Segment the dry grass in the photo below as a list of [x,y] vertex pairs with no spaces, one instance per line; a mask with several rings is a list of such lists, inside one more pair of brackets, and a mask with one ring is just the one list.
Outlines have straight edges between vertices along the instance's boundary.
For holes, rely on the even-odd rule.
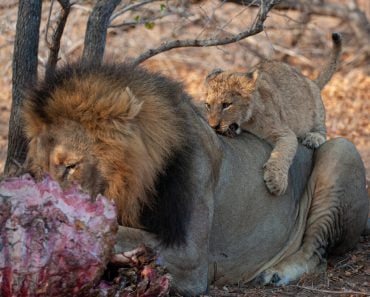
[[[292,39],[302,26],[299,22],[299,14],[295,12],[273,12],[268,19],[265,32],[235,44],[217,48],[196,48],[180,49],[161,54],[144,63],[144,66],[163,73],[184,83],[187,90],[197,100],[201,100],[203,93],[203,80],[206,74],[214,68],[219,67],[226,69],[245,70],[257,63],[261,57],[270,58],[281,58],[286,55],[289,62],[295,65],[310,77],[314,77],[327,55],[330,45],[330,33],[334,31],[344,32],[344,52],[340,69],[323,91],[323,96],[327,112],[328,137],[344,136],[355,143],[364,161],[367,172],[368,184],[370,184],[370,62],[369,57],[353,36],[350,26],[337,19],[328,17],[313,17],[297,46],[291,47]],[[146,49],[157,46],[165,40],[181,37],[216,36],[211,30],[217,22],[224,25],[223,30],[216,31],[219,35],[238,31],[252,22],[254,10],[244,10],[229,3],[221,9],[214,10],[220,2],[213,0],[204,2],[192,8],[194,14],[182,19],[172,17],[163,20],[152,29],[109,29],[106,58],[120,61],[135,56]],[[297,284],[281,288],[257,288],[249,286],[237,286],[221,289],[211,289],[211,296],[362,296],[370,293],[370,245],[369,238],[362,238],[362,243],[353,251],[340,258],[330,258],[326,274],[302,278]],[[0,6],[0,148],[0,173],[2,171],[6,154],[8,123],[11,101],[11,63],[16,17],[16,5]],[[74,9],[69,19],[62,42],[61,54],[62,62],[75,59],[81,54],[87,11],[79,9]],[[42,35],[40,42],[40,72],[47,55]],[[359,0],[362,7],[370,18],[370,3],[366,0]],[[45,1],[42,28],[45,27],[48,3]],[[345,1],[336,0],[341,4]],[[213,18],[203,17],[213,15]]]

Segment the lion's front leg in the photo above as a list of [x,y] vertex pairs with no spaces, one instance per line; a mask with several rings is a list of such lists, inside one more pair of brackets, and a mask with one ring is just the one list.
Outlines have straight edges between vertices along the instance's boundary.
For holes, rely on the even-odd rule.
[[120,226],[118,233],[117,243],[115,249],[115,253],[122,253],[133,250],[142,244],[153,249],[158,253],[159,261],[168,271],[172,278],[171,285],[175,292],[179,292],[182,296],[195,296],[206,292],[208,287],[208,245],[210,230],[210,225],[212,213],[211,195],[207,198],[199,196],[193,210],[192,215],[187,234],[186,243],[180,246],[164,246],[156,238],[154,234],[139,229]]
[[267,187],[272,194],[276,195],[280,195],[284,193],[288,185],[288,175],[291,164],[296,152],[298,144],[297,138],[294,132],[289,129],[285,129],[276,133],[275,131],[273,137],[274,138],[272,142],[276,144],[273,150],[269,159],[264,166],[264,180]]

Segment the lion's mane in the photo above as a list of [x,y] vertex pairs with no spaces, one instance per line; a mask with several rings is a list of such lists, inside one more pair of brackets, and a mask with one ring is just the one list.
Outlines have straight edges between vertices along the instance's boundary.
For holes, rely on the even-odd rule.
[[[186,235],[186,225],[189,220],[191,204],[189,192],[191,188],[190,179],[187,174],[191,172],[188,168],[191,164],[193,149],[192,141],[186,136],[191,134],[185,109],[192,108],[188,97],[182,90],[181,85],[167,78],[127,64],[95,66],[86,66],[81,63],[75,63],[63,67],[28,91],[22,109],[25,131],[29,144],[29,154],[37,154],[37,148],[47,155],[53,145],[64,144],[68,147],[65,139],[53,139],[52,130],[62,131],[64,124],[72,122],[89,138],[89,143],[84,143],[88,148],[88,154],[94,157],[96,165],[91,166],[101,178],[103,194],[114,201],[117,205],[120,223],[128,226],[140,227],[157,234],[164,244],[175,244],[184,242]],[[33,156],[29,156],[31,173],[35,166],[41,166],[44,171],[48,171],[47,166],[34,163],[48,164],[49,161],[38,162]],[[53,141],[39,141],[45,135]]]

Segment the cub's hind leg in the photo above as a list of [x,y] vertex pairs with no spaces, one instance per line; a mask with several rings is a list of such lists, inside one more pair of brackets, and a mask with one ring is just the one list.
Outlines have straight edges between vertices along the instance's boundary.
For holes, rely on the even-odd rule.
[[302,144],[308,147],[308,148],[312,148],[316,149],[326,141],[326,133],[324,132],[307,132],[302,138]]
[[[300,140],[301,140],[302,144],[312,149],[316,149],[326,141],[326,137],[325,116],[325,110],[321,100],[321,103],[315,116],[314,123],[314,124],[311,130],[303,135]],[[320,94],[317,94],[318,97],[321,98]]]

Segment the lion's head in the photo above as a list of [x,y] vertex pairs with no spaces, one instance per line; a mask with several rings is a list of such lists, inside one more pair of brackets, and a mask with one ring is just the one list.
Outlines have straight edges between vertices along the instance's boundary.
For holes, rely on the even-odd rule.
[[240,127],[242,123],[248,121],[252,113],[252,94],[255,88],[255,79],[251,76],[241,73],[229,72],[225,72],[219,69],[216,69],[206,77],[206,97],[205,104],[207,112],[207,117],[209,125],[219,133],[232,137],[241,133]]
[[[189,149],[188,143],[184,141],[184,136],[187,132],[185,115],[178,106],[184,103],[184,93],[179,85],[158,75],[153,75],[143,70],[128,65],[91,67],[76,64],[58,70],[54,76],[47,78],[26,95],[22,111],[26,135],[29,141],[27,161],[29,171],[37,177],[47,173],[66,187],[72,182],[76,182],[93,195],[100,193],[115,201],[118,209],[120,222],[128,226],[155,228],[153,218],[143,217],[146,209],[161,211],[158,200],[171,194],[171,189],[162,189],[161,183],[167,178],[176,178],[176,166],[186,166],[179,156]],[[182,201],[181,194],[170,198],[175,208],[186,208],[186,202]],[[172,219],[183,224],[181,216]],[[171,209],[174,217],[178,215],[175,210]],[[160,192],[167,190],[169,194]],[[181,182],[185,187],[187,182]]]

